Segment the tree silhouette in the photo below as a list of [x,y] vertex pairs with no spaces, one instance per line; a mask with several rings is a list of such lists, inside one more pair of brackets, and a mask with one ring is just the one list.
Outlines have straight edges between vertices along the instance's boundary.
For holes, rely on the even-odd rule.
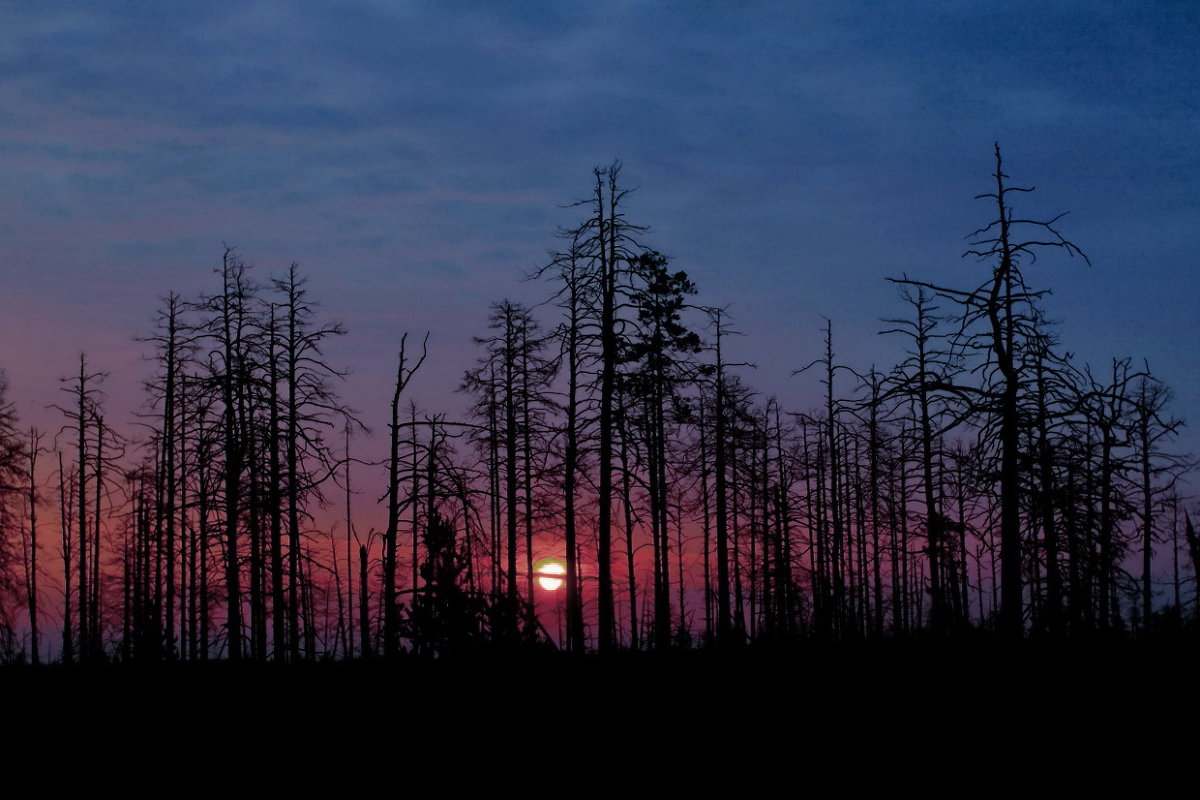
[[1166,416],[1166,409],[1171,397],[1170,391],[1164,384],[1144,374],[1138,381],[1134,390],[1132,412],[1130,423],[1133,454],[1137,464],[1140,507],[1142,566],[1141,579],[1143,625],[1149,626],[1153,615],[1153,562],[1155,531],[1154,525],[1155,511],[1161,497],[1174,486],[1175,480],[1187,465],[1185,459],[1164,449],[1167,442],[1178,434],[1183,421]]
[[[329,381],[345,378],[345,373],[331,367],[324,359],[322,349],[327,339],[344,335],[346,331],[338,322],[316,326],[314,320],[315,310],[304,287],[306,279],[299,277],[297,264],[293,261],[285,278],[274,281],[274,287],[283,299],[279,309],[285,319],[282,328],[282,368],[280,376],[286,388],[283,404],[283,441],[285,453],[285,476],[288,535],[289,639],[292,660],[300,659],[300,604],[302,541],[301,519],[305,514],[304,505],[312,499],[321,500],[320,487],[334,472],[335,460],[324,437],[324,431],[337,428],[336,419],[357,423],[350,410],[341,406]],[[315,657],[311,646],[307,648],[309,658]]]
[[592,297],[596,288],[587,281],[587,258],[582,246],[583,228],[561,234],[570,243],[566,252],[556,254],[549,265],[535,272],[533,277],[550,276],[563,284],[557,295],[565,317],[553,333],[559,344],[559,363],[565,366],[565,379],[567,383],[563,405],[563,449],[561,460],[564,543],[566,554],[566,636],[568,650],[578,653],[586,649],[580,574],[581,563],[579,539],[578,488],[583,467],[582,452],[584,441],[583,385],[585,369],[595,361],[585,344],[591,339],[584,328],[588,308],[594,304]]
[[904,290],[901,295],[912,311],[912,318],[887,320],[898,327],[884,333],[901,333],[909,339],[908,358],[896,368],[890,394],[900,394],[908,399],[912,408],[913,430],[918,437],[925,511],[926,553],[928,557],[931,597],[930,628],[944,630],[953,626],[952,611],[945,586],[948,575],[946,564],[950,520],[945,513],[939,493],[944,483],[937,451],[944,435],[965,417],[963,404],[943,388],[954,383],[961,371],[960,356],[944,344],[948,334],[940,330],[941,319],[933,297],[925,287],[919,285],[914,292]]
[[[983,388],[960,385],[945,387],[970,397],[978,410],[987,415],[996,429],[1000,456],[999,472],[1001,589],[1000,630],[1007,639],[1021,638],[1024,629],[1021,516],[1022,491],[1020,461],[1021,395],[1028,385],[1029,374],[1020,357],[1037,315],[1032,306],[1045,292],[1030,290],[1025,281],[1021,263],[1035,261],[1040,250],[1051,248],[1088,259],[1080,248],[1063,237],[1055,227],[1062,214],[1046,221],[1014,216],[1010,203],[1012,194],[1032,192],[1032,188],[1007,185],[999,145],[995,145],[995,190],[975,197],[995,202],[997,209],[996,219],[974,232],[966,254],[990,265],[991,276],[973,290],[958,290],[903,278],[894,282],[927,288],[958,305],[962,346],[981,350],[986,358],[987,382]],[[1024,229],[1031,229],[1030,238],[1022,238]]]
[[[399,650],[400,616],[396,593],[398,537],[401,507],[400,488],[400,452],[401,430],[399,414],[401,396],[414,375],[424,362],[427,355],[428,336],[423,340],[421,356],[411,365],[406,356],[407,333],[401,339],[390,417],[387,497],[388,503],[387,528],[383,538],[384,551],[383,566],[384,649],[386,656],[394,656]],[[367,591],[364,549],[359,552],[364,565],[360,580],[363,594],[362,603],[365,609]],[[369,631],[363,618],[363,655],[369,652],[368,643]],[[413,549],[416,559],[416,544],[414,540]],[[416,503],[415,490],[412,502]]]
[[498,499],[502,496],[506,532],[504,580],[508,602],[514,610],[520,607],[521,593],[518,578],[518,533],[523,521],[526,578],[525,601],[531,601],[533,596],[534,460],[535,422],[546,402],[544,391],[554,372],[554,363],[542,355],[546,342],[529,310],[520,304],[507,300],[494,304],[489,326],[498,333],[490,338],[475,340],[487,348],[477,369],[466,372],[461,389],[476,395],[474,415],[487,422],[480,443],[498,456],[492,465],[496,472],[490,482]]
[[[702,646],[850,642],[924,636],[1065,639],[1179,635],[1186,600],[1178,550],[1200,559],[1181,483],[1193,461],[1174,449],[1181,426],[1165,383],[1124,357],[1099,370],[1074,363],[1029,277],[1039,253],[1084,254],[1049,221],[1019,216],[1012,208],[1016,193],[996,147],[991,221],[971,235],[966,255],[982,261],[986,274],[957,288],[901,277],[903,309],[885,322],[905,350],[894,367],[859,369],[835,353],[831,321],[811,364],[815,407],[804,411],[762,394],[734,372],[726,310],[692,305],[696,287],[686,273],[641,241],[646,229],[628,221],[619,162],[597,170],[581,216],[538,275],[552,280],[553,298],[533,308],[508,299],[492,306],[480,357],[461,381],[474,403],[472,419],[452,423],[442,408],[419,412],[409,385],[420,364],[401,340],[384,455],[356,458],[355,485],[386,484],[372,512],[387,521],[361,536],[351,512],[349,435],[358,422],[333,390],[345,374],[326,362],[325,347],[346,331],[322,321],[296,264],[260,288],[235,249],[225,247],[216,292],[193,301],[167,293],[143,342],[150,359],[136,441],[118,436],[127,426],[103,410],[100,377],[83,357],[62,384],[64,425],[51,450],[35,429],[20,433],[0,372],[0,661],[294,661],[414,652],[439,658],[494,649],[546,645],[550,637],[535,614],[535,557],[565,546],[565,615],[557,628],[570,652],[693,648],[703,620]],[[334,522],[323,492],[335,475],[345,494],[345,515]],[[533,311],[554,303],[559,323],[543,333]],[[688,315],[707,311],[711,343],[703,344]],[[1174,602],[1155,595],[1170,558]],[[57,554],[45,546],[45,525],[59,525]],[[41,492],[58,480],[56,505]],[[345,440],[334,455],[329,430]]]
[[641,433],[646,462],[646,486],[649,502],[654,564],[654,626],[656,647],[662,649],[670,646],[672,639],[668,489],[668,427],[672,409],[679,406],[681,386],[690,380],[690,371],[685,359],[700,351],[700,337],[682,324],[681,315],[687,297],[697,290],[684,272],[669,272],[666,258],[657,253],[643,252],[631,267],[643,283],[631,292],[629,302],[637,311],[637,331],[623,339],[620,361],[624,369],[619,375],[621,394],[629,397],[637,409],[634,414]]
[[579,227],[581,244],[590,262],[589,279],[596,288],[589,294],[598,305],[593,311],[599,345],[598,407],[597,416],[598,438],[597,522],[598,638],[600,651],[610,651],[616,644],[615,611],[612,569],[612,518],[616,420],[617,368],[621,353],[619,312],[622,298],[628,290],[631,276],[625,265],[635,264],[643,249],[635,237],[646,229],[627,221],[623,204],[630,191],[619,184],[620,162],[614,162],[610,167],[593,169],[595,182],[592,198],[585,202],[591,214]]
[[[16,546],[16,541],[24,540],[19,527],[20,519],[15,507],[24,487],[26,476],[22,463],[26,460],[25,446],[16,428],[17,419],[14,407],[7,397],[8,386],[5,374],[0,369],[0,649],[11,658],[16,649],[16,622],[11,612],[22,600],[21,565],[25,562]],[[28,595],[31,622],[36,629],[36,591]],[[30,441],[30,453],[36,453],[37,447],[36,436]],[[33,650],[35,663],[37,659],[37,641],[35,633]],[[33,543],[36,549],[36,535]]]

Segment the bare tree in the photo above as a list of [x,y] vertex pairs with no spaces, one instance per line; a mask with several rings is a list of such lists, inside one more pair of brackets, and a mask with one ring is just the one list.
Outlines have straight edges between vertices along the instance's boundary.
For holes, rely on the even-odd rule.
[[[1080,248],[1063,237],[1055,227],[1063,214],[1045,221],[1014,216],[1010,203],[1013,194],[1032,192],[1032,188],[1008,185],[998,143],[995,147],[994,191],[976,196],[996,203],[997,217],[974,233],[966,254],[990,265],[991,276],[973,290],[959,290],[902,278],[894,282],[926,288],[958,305],[964,347],[974,347],[984,354],[988,375],[983,388],[960,385],[941,387],[968,396],[996,429],[999,448],[1001,599],[999,630],[1008,639],[1020,638],[1024,632],[1021,515],[1022,494],[1020,460],[1021,393],[1028,386],[1029,374],[1019,355],[1036,316],[1031,305],[1045,293],[1028,288],[1022,270],[1023,262],[1034,262],[1040,249],[1056,249],[1088,259]],[[1028,239],[1022,234],[1028,228]]]
[[[15,637],[16,621],[10,614],[10,609],[19,608],[23,595],[33,598],[30,579],[26,576],[24,593],[20,588],[22,584],[21,565],[26,562],[15,544],[24,540],[17,513],[17,503],[25,489],[26,472],[22,467],[27,458],[36,458],[36,454],[27,457],[26,448],[16,428],[17,417],[13,406],[7,399],[7,382],[4,372],[0,369],[0,653],[7,651],[10,656],[16,649]],[[29,603],[32,625],[36,627],[36,598]],[[30,447],[32,453],[37,447],[36,437],[31,435]],[[36,662],[37,641],[35,633],[34,644],[34,657]]]
[[[401,428],[399,413],[401,396],[416,372],[424,362],[427,354],[428,333],[423,341],[421,356],[410,367],[406,355],[407,333],[401,339],[389,427],[388,490],[388,523],[383,539],[384,552],[383,563],[384,649],[386,656],[394,656],[399,650],[400,619],[396,596],[397,552],[401,504],[400,491],[400,454]],[[365,563],[366,549],[360,547],[360,557],[364,566],[360,578],[363,596],[362,603],[365,609],[367,591]],[[363,656],[369,652],[369,633],[363,618]]]

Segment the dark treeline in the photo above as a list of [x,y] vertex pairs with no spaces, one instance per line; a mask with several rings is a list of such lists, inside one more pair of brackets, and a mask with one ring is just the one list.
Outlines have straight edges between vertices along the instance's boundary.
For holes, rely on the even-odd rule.
[[[558,252],[533,276],[549,299],[537,310],[506,299],[495,302],[461,387],[472,409],[464,419],[419,409],[408,393],[427,351],[406,336],[398,350],[383,462],[355,458],[354,438],[370,433],[337,394],[344,373],[327,363],[322,349],[345,329],[320,320],[297,265],[265,283],[227,246],[209,296],[163,298],[153,329],[142,338],[155,363],[134,440],[104,415],[104,375],[84,356],[61,386],[58,431],[24,429],[0,394],[0,655],[7,661],[299,661],[419,653],[441,655],[499,648],[646,649],[979,634],[1006,640],[1131,637],[1195,626],[1199,548],[1180,483],[1192,462],[1175,448],[1181,421],[1170,415],[1170,390],[1142,364],[1127,358],[1096,366],[1078,365],[1063,348],[1027,266],[1038,256],[1088,257],[1059,231],[1058,218],[1030,219],[1012,209],[1030,190],[1009,183],[997,148],[984,219],[964,255],[977,264],[962,285],[943,286],[900,275],[897,313],[880,328],[904,347],[904,360],[888,369],[847,364],[838,358],[837,326],[827,323],[822,351],[796,371],[821,386],[822,403],[802,412],[752,389],[749,368],[726,352],[737,325],[723,307],[704,305],[692,280],[644,242],[645,227],[629,217],[619,164],[598,170],[573,227],[560,232]],[[353,486],[383,474],[385,529],[364,532],[354,522]]]

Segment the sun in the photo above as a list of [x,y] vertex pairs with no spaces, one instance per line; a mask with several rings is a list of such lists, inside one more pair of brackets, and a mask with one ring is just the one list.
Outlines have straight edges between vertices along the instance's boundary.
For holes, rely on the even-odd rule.
[[551,592],[560,589],[564,583],[563,577],[566,573],[565,565],[554,559],[543,559],[538,565],[535,571],[538,577],[538,583],[541,588]]

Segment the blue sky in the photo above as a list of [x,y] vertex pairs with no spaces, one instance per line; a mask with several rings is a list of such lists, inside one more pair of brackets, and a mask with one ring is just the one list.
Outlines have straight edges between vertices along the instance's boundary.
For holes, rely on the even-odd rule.
[[961,256],[967,234],[990,219],[991,207],[971,198],[989,188],[993,142],[1001,142],[1013,181],[1038,187],[1017,209],[1040,218],[1070,210],[1060,227],[1093,261],[1047,257],[1026,273],[1034,287],[1053,290],[1046,304],[1066,348],[1101,368],[1112,355],[1142,358],[1176,390],[1176,415],[1200,415],[1195,237],[1200,227],[1200,6],[1192,2],[613,2],[414,2],[62,3],[0,2],[0,358],[23,416],[36,420],[83,348],[108,372],[113,411],[132,411],[146,367],[132,335],[147,332],[161,294],[210,291],[224,241],[236,245],[264,282],[297,260],[327,318],[344,321],[350,332],[332,354],[354,371],[343,392],[376,427],[383,417],[400,334],[431,331],[430,363],[413,388],[429,409],[466,407],[452,392],[476,356],[470,337],[485,333],[489,303],[507,297],[537,303],[548,288],[520,281],[557,243],[553,234],[579,216],[565,205],[588,192],[592,167],[623,160],[632,220],[652,227],[647,241],[695,278],[702,303],[729,306],[740,332],[734,356],[759,363],[749,381],[799,411],[815,400],[815,378],[789,374],[818,355],[823,317],[832,318],[841,358],[856,367],[894,364],[900,344],[879,339],[880,319],[905,311],[886,276],[908,275],[954,286],[974,286],[985,268]]

